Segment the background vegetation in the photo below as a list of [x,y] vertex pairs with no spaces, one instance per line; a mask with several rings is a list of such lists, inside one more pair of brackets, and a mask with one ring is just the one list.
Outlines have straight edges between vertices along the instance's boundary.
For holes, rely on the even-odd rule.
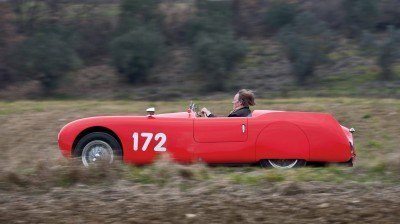
[[[400,77],[399,51],[400,3],[395,0],[356,0],[319,1],[311,0],[297,1],[253,0],[249,1],[231,0],[216,1],[200,0],[183,1],[177,0],[162,1],[152,0],[100,0],[82,1],[16,0],[1,2],[0,27],[0,97],[7,99],[18,99],[47,97],[54,98],[96,98],[113,99],[117,98],[152,99],[191,98],[202,95],[206,90],[210,96],[241,88],[257,89],[259,95],[280,97],[301,96],[362,96],[399,97]],[[88,88],[89,83],[104,89]]]

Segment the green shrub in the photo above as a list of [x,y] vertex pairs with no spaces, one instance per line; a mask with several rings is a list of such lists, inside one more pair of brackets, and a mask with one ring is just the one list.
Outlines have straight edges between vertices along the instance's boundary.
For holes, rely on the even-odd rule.
[[374,0],[343,0],[342,5],[343,9],[345,13],[344,17],[346,29],[350,37],[360,36],[362,30],[371,29],[376,25],[379,13],[378,6],[378,1]]
[[[6,38],[8,36],[7,33],[7,22],[3,15],[0,14],[0,63],[0,87],[3,87],[11,81],[11,78],[8,67],[5,63],[5,57],[7,53],[6,53],[8,49]],[[1,9],[0,12],[1,14]]]
[[377,26],[378,29],[385,29],[389,26],[395,26],[399,27],[400,25],[400,1],[396,0],[387,0],[383,1],[379,1],[379,18]]
[[22,33],[30,33],[34,31],[34,30],[43,19],[43,12],[45,8],[44,4],[40,2],[29,0],[13,0],[15,1],[10,1],[10,5],[14,13],[15,17],[15,24],[18,31]]
[[235,40],[231,33],[223,34],[209,34],[203,33],[196,38],[193,49],[193,59],[198,70],[201,71],[207,81],[207,89],[212,90],[223,90],[225,86],[224,84],[228,78],[230,73],[234,68],[237,62],[245,56],[247,49],[245,44],[241,41]]
[[236,40],[233,34],[233,8],[232,1],[218,1],[207,0],[203,1],[196,1],[196,5],[197,11],[195,16],[187,22],[186,40],[192,45],[193,57],[193,61],[198,71],[206,78],[206,89],[213,91],[223,90],[227,79],[238,61],[244,57],[246,53],[246,46],[242,41]]
[[283,1],[276,1],[269,7],[265,15],[264,22],[266,26],[268,31],[274,31],[278,30],[288,24],[292,22],[296,15],[297,11],[297,5]]
[[57,33],[64,41],[68,43],[74,48],[81,58],[86,59],[92,59],[98,56],[102,56],[106,54],[108,49],[108,45],[111,39],[111,35],[114,31],[111,23],[111,19],[107,18],[99,13],[99,3],[81,1],[78,8],[73,5],[67,3],[61,0],[16,0],[9,3],[15,15],[15,23],[16,27],[20,33],[32,36],[38,33]]
[[[312,1],[312,3],[311,4],[307,4],[306,9],[308,12],[312,13],[319,19],[323,21],[332,29],[338,29],[344,25],[344,14],[343,5],[341,1],[337,0],[338,1]],[[303,9],[303,4],[299,3],[298,5],[302,7]]]
[[196,4],[197,12],[195,16],[189,20],[186,26],[186,39],[189,43],[193,43],[197,37],[202,33],[211,33],[215,34],[219,33],[222,34],[230,32],[233,30],[232,25],[232,1],[218,1],[206,0],[204,1],[197,1]]
[[394,30],[394,28],[390,28],[389,35],[384,41],[381,45],[378,54],[377,62],[381,69],[381,78],[387,80],[392,79],[394,75],[393,72],[393,66],[397,60],[400,56],[400,31]]
[[113,29],[111,22],[100,18],[80,22],[75,24],[74,25],[73,37],[72,35],[69,42],[73,45],[80,57],[86,61],[90,61],[98,58],[105,55],[108,55],[109,45],[112,39]]
[[51,33],[39,33],[30,38],[29,38],[17,45],[13,51],[11,56],[9,59],[14,69],[21,75],[32,79],[39,80],[43,87],[45,94],[49,93],[58,86],[60,79],[68,72],[76,68],[80,65],[80,60],[72,48],[65,42],[62,39],[59,35]]
[[359,43],[361,50],[366,56],[369,56],[374,55],[377,47],[376,41],[374,35],[368,31],[363,31]]
[[119,21],[119,28],[121,33],[125,33],[135,28],[144,24],[158,23],[161,15],[157,11],[157,7],[160,0],[123,0],[120,4],[120,12],[121,10]]
[[380,78],[384,80],[388,80],[394,78],[393,67],[396,62],[400,57],[400,31],[396,30],[391,26],[387,29],[389,30],[386,38],[383,38],[379,41],[376,40],[370,32],[364,31],[360,42],[360,46],[361,52],[369,56],[373,56],[376,60],[377,65],[381,68]]
[[111,45],[111,49],[113,65],[121,75],[125,76],[130,83],[145,82],[150,69],[154,66],[157,61],[162,54],[164,47],[164,37],[158,32],[146,27],[140,27],[134,30],[133,30],[128,33],[116,38]]
[[307,80],[314,75],[314,71],[316,66],[327,61],[327,54],[332,50],[334,45],[332,40],[333,36],[329,30],[323,22],[317,20],[313,14],[307,13],[302,13],[295,17],[294,23],[283,28],[279,34],[279,39],[281,42],[286,56],[291,63],[292,73],[295,75],[299,85],[306,84]]
[[8,84],[12,81],[12,78],[8,68],[5,66],[1,64],[0,65],[0,88],[6,86]]
[[3,48],[4,47],[6,42],[5,39],[6,34],[5,29],[2,25],[4,24],[1,24],[3,21],[2,22],[0,17],[0,48]]

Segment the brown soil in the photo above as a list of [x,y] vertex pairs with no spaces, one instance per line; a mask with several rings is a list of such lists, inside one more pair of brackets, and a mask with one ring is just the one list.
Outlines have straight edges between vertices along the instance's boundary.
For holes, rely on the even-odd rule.
[[28,191],[4,192],[0,190],[0,222],[31,223],[125,223],[207,223],[316,223],[399,223],[400,186],[363,185],[353,184],[342,185],[314,183],[272,183],[262,186],[252,187],[220,182],[207,182],[199,183],[188,190],[183,190],[173,184],[162,187],[154,185],[144,185],[120,180],[108,186],[91,186],[79,184],[69,188],[55,187],[45,193],[32,193]]

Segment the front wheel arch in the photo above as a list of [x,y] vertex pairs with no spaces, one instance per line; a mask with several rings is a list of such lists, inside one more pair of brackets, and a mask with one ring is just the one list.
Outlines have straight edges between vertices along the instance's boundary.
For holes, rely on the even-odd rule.
[[100,132],[105,133],[110,135],[116,139],[120,146],[122,151],[122,155],[120,156],[123,156],[124,148],[123,150],[123,145],[120,139],[116,133],[110,129],[105,127],[99,126],[93,126],[95,127],[91,127],[87,128],[79,133],[75,139],[72,146],[72,156],[76,155],[75,154],[76,147],[78,143],[82,138],[91,133],[98,132]]

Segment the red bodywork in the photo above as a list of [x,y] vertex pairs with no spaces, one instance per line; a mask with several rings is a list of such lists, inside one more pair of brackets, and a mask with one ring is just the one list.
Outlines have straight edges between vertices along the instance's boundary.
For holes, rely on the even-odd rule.
[[[253,163],[265,159],[302,159],[307,161],[326,162],[348,162],[355,156],[353,148],[353,140],[352,135],[347,128],[342,126],[329,114],[319,113],[255,110],[250,117],[243,117],[239,118],[231,117],[202,118],[196,117],[194,112],[185,112],[165,114],[150,116],[107,116],[86,118],[74,121],[66,125],[60,132],[58,138],[59,146],[63,155],[71,158],[75,146],[81,137],[92,131],[106,131],[113,134],[121,144],[123,151],[123,161],[140,165],[153,162],[159,153],[166,153],[155,150],[162,140],[158,137],[150,139],[145,148],[146,138],[140,137],[141,133],[152,133],[154,137],[158,133],[165,133],[165,141],[162,145],[170,156],[178,162],[187,163],[198,161],[209,163]],[[138,133],[136,150],[134,150],[134,133]]]

